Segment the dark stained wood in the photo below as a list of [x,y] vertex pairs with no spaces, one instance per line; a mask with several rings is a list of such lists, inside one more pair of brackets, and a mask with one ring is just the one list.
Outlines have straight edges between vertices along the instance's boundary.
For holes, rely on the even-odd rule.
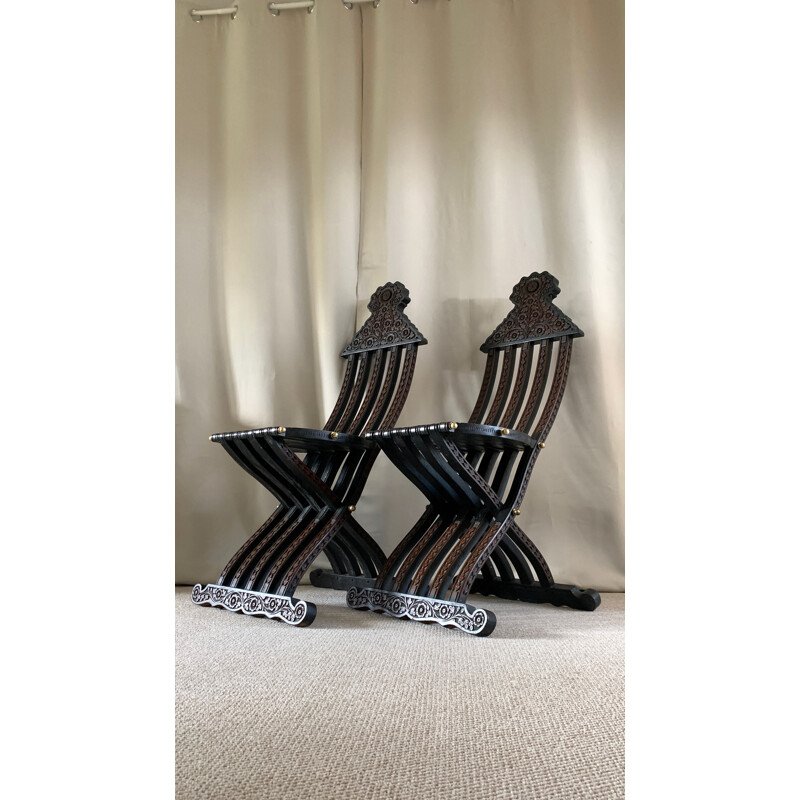
[[490,612],[465,604],[470,590],[534,603],[545,602],[591,611],[600,604],[600,595],[594,590],[556,584],[544,557],[515,522],[533,470],[555,420],[566,388],[573,340],[584,333],[552,302],[559,292],[558,281],[546,271],[523,277],[510,294],[514,308],[480,348],[488,354],[484,376],[475,408],[468,423],[442,423],[366,433],[367,439],[376,441],[392,461],[426,496],[431,503],[415,526],[387,558],[373,586],[353,585],[348,592],[348,605],[460,629],[479,637],[489,635],[497,622]]
[[238,464],[276,497],[280,504],[270,518],[241,546],[224,568],[216,584],[194,586],[192,600],[248,614],[279,619],[299,627],[311,624],[317,612],[313,604],[293,599],[295,589],[315,558],[324,552],[333,570],[314,570],[313,583],[341,588],[373,585],[386,557],[379,546],[352,516],[380,447],[362,435],[366,428],[380,430],[394,426],[408,395],[416,362],[417,348],[427,342],[403,311],[411,300],[403,283],[386,283],[374,293],[368,306],[371,315],[340,355],[347,360],[341,389],[333,410],[322,430],[278,426],[216,434],[212,436]]

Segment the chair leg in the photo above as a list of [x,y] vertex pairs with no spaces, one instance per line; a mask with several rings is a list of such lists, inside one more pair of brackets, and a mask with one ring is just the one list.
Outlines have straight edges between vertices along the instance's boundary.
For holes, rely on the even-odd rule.
[[[194,586],[191,597],[194,604],[218,607],[238,613],[278,620],[299,627],[306,627],[314,621],[316,614],[316,607],[313,603],[293,598],[293,592],[275,593],[268,591],[262,591],[263,571],[283,553],[298,527],[305,531],[311,526],[306,517],[311,509],[279,508],[275,515],[281,517],[281,523],[270,527],[268,522],[242,546],[223,572],[218,582],[204,587],[200,584]],[[312,525],[318,515],[311,520]]]
[[[367,610],[425,623],[436,623],[447,628],[454,628],[475,636],[490,636],[496,625],[496,617],[491,611],[467,604],[462,598],[446,598],[447,590],[444,586],[436,593],[437,582],[431,580],[431,572],[443,557],[442,542],[446,542],[445,547],[450,548],[463,532],[468,530],[472,539],[477,529],[482,532],[492,530],[498,535],[502,524],[484,514],[473,517],[440,516],[427,511],[420,521],[401,544],[404,558],[389,558],[374,587],[351,586],[346,597],[349,608]],[[398,586],[412,586],[412,593],[398,590]],[[448,561],[440,567],[446,571]]]
[[[199,605],[218,607],[238,613],[278,620],[299,627],[306,627],[314,621],[317,608],[313,603],[293,597],[295,590],[314,558],[333,542],[336,552],[347,556],[335,560],[341,570],[347,564],[353,568],[341,573],[330,573],[342,584],[339,588],[345,589],[357,583],[372,585],[385,558],[380,548],[343,508],[296,508],[281,506],[237,552],[223,572],[218,582],[206,585],[196,584],[192,591],[192,601]],[[324,579],[314,584],[325,586]]]
[[[312,586],[347,591],[352,585],[364,588],[374,586],[376,578],[385,562],[386,558],[380,547],[363,527],[356,522],[349,513],[345,515],[342,527],[332,541],[350,556],[350,561],[360,566],[361,572],[338,569],[313,569],[309,575]],[[333,560],[329,559],[334,567]]]
[[[404,551],[415,557],[405,559],[405,567],[413,572],[403,584],[412,587],[412,594],[397,590],[397,577],[404,574],[403,560],[392,554],[374,587],[351,584],[347,597],[348,606],[427,623],[433,622],[477,636],[489,636],[494,629],[497,620],[491,611],[470,605],[466,601],[469,592],[534,603],[549,603],[592,612],[600,605],[601,599],[598,591],[553,582],[549,568],[543,556],[509,515],[497,517],[479,514],[450,524],[445,532],[433,537],[428,535],[437,520],[432,518],[427,525],[418,525],[404,541]],[[499,574],[491,565],[492,554],[496,554],[495,561],[502,566]],[[441,553],[447,553],[447,559],[442,561]]]
[[228,563],[217,582],[208,585],[196,584],[191,593],[191,600],[198,605],[218,607],[238,613],[280,620],[298,627],[306,627],[314,621],[316,610],[314,604],[287,596],[274,595],[249,588],[253,578],[267,552],[295,529],[302,518],[304,510],[281,504],[267,521],[242,545]]
[[577,610],[594,611],[601,603],[600,593],[590,588],[585,589],[575,585],[559,584],[554,582],[549,568],[543,556],[527,536],[516,524],[512,523],[495,551],[503,551],[507,546],[524,555],[530,562],[539,580],[535,580],[522,573],[516,578],[489,577],[485,572],[475,579],[470,588],[470,593],[489,595],[532,603],[547,603],[557,606],[566,606]]

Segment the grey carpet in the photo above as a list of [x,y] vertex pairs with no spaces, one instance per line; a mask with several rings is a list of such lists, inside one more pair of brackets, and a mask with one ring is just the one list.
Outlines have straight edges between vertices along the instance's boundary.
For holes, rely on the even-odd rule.
[[477,639],[456,631],[346,609],[344,593],[302,585],[296,594],[318,605],[317,621],[306,629],[191,604],[188,587],[176,589],[176,796],[178,800],[341,800],[534,800],[610,800],[624,796],[624,594],[604,594],[600,609],[592,613],[473,596],[469,602],[494,610],[499,622],[490,638]]

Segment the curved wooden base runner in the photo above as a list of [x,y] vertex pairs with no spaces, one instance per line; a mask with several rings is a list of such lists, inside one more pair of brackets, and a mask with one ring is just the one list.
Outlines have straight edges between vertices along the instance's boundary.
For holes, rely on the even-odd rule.
[[365,609],[377,612],[383,612],[397,618],[403,618],[426,623],[436,623],[448,628],[455,628],[475,636],[489,636],[496,626],[496,617],[492,612],[465,604],[376,589],[351,587],[346,598],[349,607],[355,609]]
[[470,592],[485,595],[494,595],[501,598],[533,603],[547,603],[557,606],[566,606],[578,610],[593,611],[601,604],[601,597],[595,589],[583,589],[575,585],[559,584],[554,583],[550,587],[537,582],[523,583],[519,581],[507,581],[479,578],[473,582]]
[[280,620],[296,627],[306,627],[314,621],[317,610],[315,604],[302,600],[297,600],[291,597],[256,592],[211,584],[204,587],[197,583],[193,588],[191,598],[194,603],[199,605],[221,607],[230,611]]

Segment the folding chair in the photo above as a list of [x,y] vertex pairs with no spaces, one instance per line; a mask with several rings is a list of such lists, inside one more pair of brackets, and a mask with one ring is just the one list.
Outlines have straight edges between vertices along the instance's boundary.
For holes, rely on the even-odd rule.
[[378,443],[392,461],[431,501],[418,522],[388,557],[372,587],[352,585],[347,596],[348,606],[458,629],[479,636],[488,636],[497,624],[493,612],[466,604],[469,591],[535,603],[549,603],[593,611],[601,601],[596,590],[555,583],[545,558],[515,522],[535,463],[552,427],[565,390],[573,340],[584,333],[551,302],[560,291],[557,280],[546,271],[523,278],[510,294],[514,308],[480,348],[488,354],[481,390],[468,423],[453,422],[368,432],[367,438]]
[[280,501],[274,513],[242,546],[229,561],[216,584],[194,586],[191,599],[197,604],[216,606],[240,613],[277,619],[300,627],[311,625],[317,613],[313,603],[293,598],[297,585],[316,557],[323,551],[333,567],[327,580],[340,586],[372,585],[386,557],[379,546],[352,516],[380,447],[361,433],[394,425],[406,400],[413,375],[418,346],[428,343],[402,311],[411,299],[403,283],[386,283],[372,295],[368,308],[371,315],[341,355],[347,361],[342,386],[335,408],[321,430],[279,426],[212,435],[209,440],[220,444],[235,461]]

